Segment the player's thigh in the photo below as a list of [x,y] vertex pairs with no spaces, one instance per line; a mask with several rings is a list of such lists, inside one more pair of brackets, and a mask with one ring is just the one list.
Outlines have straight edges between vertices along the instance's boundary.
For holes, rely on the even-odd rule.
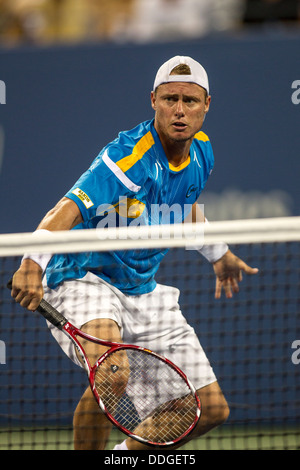
[[[95,319],[88,322],[81,327],[81,331],[91,336],[108,341],[121,343],[122,342],[119,325],[115,321],[110,319],[101,318],[99,319]],[[92,366],[96,362],[99,357],[108,349],[107,346],[103,346],[84,339],[79,337],[79,340]],[[77,351],[77,357],[81,360]]]
[[197,390],[198,395],[202,406],[202,417],[201,415],[202,422],[205,420],[213,422],[217,425],[222,423],[226,421],[229,415],[229,408],[225,397],[217,381]]
[[[96,375],[97,389],[100,396],[107,402],[112,393],[120,398],[125,391],[129,379],[130,373],[129,361],[127,355],[126,350],[121,349],[106,357],[105,361],[101,363],[97,370]],[[81,327],[81,330],[90,335],[111,342],[122,343],[119,326],[114,320],[101,318],[101,319],[92,320]],[[81,343],[91,364],[94,365],[100,356],[101,356],[110,348],[92,342],[87,340],[81,339]]]

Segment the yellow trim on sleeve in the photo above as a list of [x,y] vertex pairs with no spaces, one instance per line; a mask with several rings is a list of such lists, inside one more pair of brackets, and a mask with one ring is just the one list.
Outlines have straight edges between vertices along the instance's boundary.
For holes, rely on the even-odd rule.
[[198,140],[206,142],[210,140],[209,137],[203,132],[201,131],[196,134],[195,134],[194,138],[196,138]]
[[115,164],[124,172],[124,173],[130,169],[138,160],[142,158],[147,151],[155,144],[154,139],[150,131],[146,134],[140,139],[134,147],[131,155],[127,156],[123,158]]

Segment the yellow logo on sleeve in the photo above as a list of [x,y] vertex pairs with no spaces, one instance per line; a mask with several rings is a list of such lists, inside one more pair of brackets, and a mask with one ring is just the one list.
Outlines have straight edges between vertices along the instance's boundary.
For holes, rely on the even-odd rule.
[[94,205],[94,204],[91,200],[86,193],[79,188],[77,188],[71,192],[78,197],[83,203],[87,209],[88,209]]
[[119,200],[119,204],[115,207],[116,212],[122,217],[135,219],[141,216],[145,209],[145,204],[142,202],[136,199],[126,198]]

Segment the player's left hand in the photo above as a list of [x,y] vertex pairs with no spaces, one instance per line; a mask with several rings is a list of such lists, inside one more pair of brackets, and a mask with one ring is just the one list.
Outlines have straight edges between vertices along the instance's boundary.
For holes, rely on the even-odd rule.
[[229,250],[228,250],[224,256],[219,260],[213,264],[214,271],[216,275],[216,279],[215,298],[218,299],[221,297],[222,288],[224,290],[226,298],[232,298],[234,293],[239,293],[239,284],[242,280],[243,272],[247,274],[252,275],[257,274],[259,270],[257,268],[253,268],[247,265],[246,263],[236,256]]

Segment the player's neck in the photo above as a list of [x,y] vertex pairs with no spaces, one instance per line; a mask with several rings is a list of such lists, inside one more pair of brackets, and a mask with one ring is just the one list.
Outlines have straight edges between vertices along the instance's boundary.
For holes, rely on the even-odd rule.
[[176,167],[184,163],[189,157],[190,152],[190,148],[192,140],[181,141],[177,141],[166,138],[164,136],[160,136],[160,139],[169,163]]

